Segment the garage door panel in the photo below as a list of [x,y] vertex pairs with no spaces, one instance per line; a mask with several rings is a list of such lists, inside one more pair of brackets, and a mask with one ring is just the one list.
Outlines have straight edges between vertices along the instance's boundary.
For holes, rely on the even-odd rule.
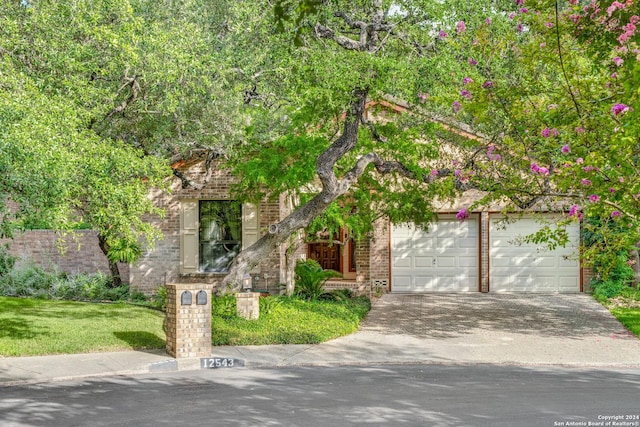
[[410,257],[406,256],[394,256],[393,258],[392,267],[397,268],[411,268],[412,266],[412,260]]
[[432,268],[433,266],[433,259],[432,257],[428,257],[416,256],[415,258],[414,256],[415,267],[418,268]]
[[492,218],[490,222],[490,292],[580,292],[580,267],[574,253],[579,244],[579,228],[577,224],[568,228],[570,243],[564,248],[557,248],[552,251],[541,245],[529,243],[524,243],[522,237],[536,232],[541,226],[532,218],[522,218],[501,228],[503,224]]
[[[412,233],[413,242],[409,244],[396,237],[412,235],[405,227],[392,227],[391,249],[393,262],[392,266],[392,291],[397,292],[452,292],[472,290],[477,292],[478,286],[478,262],[479,228],[476,218],[461,222],[452,217],[448,218],[444,217],[430,228],[429,232],[419,231]],[[411,269],[405,261],[400,267],[394,257],[401,252],[407,257],[411,259]],[[412,281],[409,286],[406,279],[408,275],[412,276]],[[403,284],[398,285],[401,279]]]

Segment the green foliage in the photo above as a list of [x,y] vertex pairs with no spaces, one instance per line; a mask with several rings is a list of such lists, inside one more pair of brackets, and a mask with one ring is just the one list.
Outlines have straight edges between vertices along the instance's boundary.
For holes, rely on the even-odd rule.
[[7,247],[0,246],[0,280],[2,280],[1,278],[9,273],[13,268],[18,258],[10,254]]
[[310,344],[322,342],[355,332],[361,320],[371,308],[370,302],[365,296],[341,301],[332,301],[318,300],[314,301],[304,300],[295,297],[273,296],[265,299],[273,299],[281,301],[276,309],[262,314],[258,320],[248,320],[238,317],[222,318],[214,315],[212,326],[212,339],[213,345],[256,345],[279,344]]
[[341,277],[340,273],[333,270],[324,270],[316,260],[308,259],[306,260],[299,260],[296,264],[294,271],[296,276],[295,279],[295,287],[294,294],[304,299],[315,300],[323,296],[326,292],[324,289],[324,284],[329,278],[336,277]]
[[222,296],[216,296],[212,297],[212,311],[213,315],[226,319],[236,317],[237,315],[236,300],[236,296],[233,294],[227,294]]
[[282,299],[272,296],[267,296],[265,297],[260,297],[259,301],[259,305],[260,315],[268,315],[272,313],[280,307],[282,303]]
[[65,273],[48,271],[29,262],[26,262],[14,267],[5,274],[0,276],[0,296],[6,296],[45,299],[54,299],[84,301],[103,301],[148,303],[148,298],[143,294],[134,290],[130,290],[129,285],[124,285],[116,287],[111,287],[111,278],[103,273],[69,275]]

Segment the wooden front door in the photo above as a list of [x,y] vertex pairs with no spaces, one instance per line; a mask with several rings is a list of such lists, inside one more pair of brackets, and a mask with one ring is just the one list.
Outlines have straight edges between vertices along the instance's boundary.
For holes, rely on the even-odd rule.
[[330,245],[327,243],[308,243],[309,252],[308,257],[317,261],[323,269],[330,269],[341,272],[340,250],[341,245],[336,244]]

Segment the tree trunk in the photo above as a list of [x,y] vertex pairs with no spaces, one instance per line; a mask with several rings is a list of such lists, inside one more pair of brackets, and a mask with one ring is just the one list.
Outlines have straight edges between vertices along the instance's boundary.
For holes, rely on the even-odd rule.
[[640,242],[636,244],[636,247],[629,252],[629,260],[632,261],[632,267],[634,271],[634,277],[632,281],[632,286],[638,289],[638,285],[640,282],[640,255],[639,250],[640,246]]
[[111,275],[111,287],[118,287],[122,285],[121,277],[117,263],[112,261],[111,260],[108,255],[109,247],[105,237],[101,235],[98,235],[99,242],[99,246],[103,253],[107,258]]
[[268,233],[251,246],[243,250],[235,259],[227,275],[223,280],[221,292],[225,294],[226,290],[236,291],[240,289],[244,274],[259,264],[261,260],[265,259],[280,245],[286,242],[292,234],[308,226],[314,218],[323,213],[330,204],[340,196],[346,193],[363,172],[366,166],[374,160],[366,156],[359,160],[355,166],[340,179],[336,175],[334,170],[336,162],[355,147],[358,139],[358,129],[363,119],[368,90],[356,89],[351,107],[346,116],[342,135],[319,156],[315,166],[322,185],[322,191],[307,203],[290,214],[280,222],[271,226]]

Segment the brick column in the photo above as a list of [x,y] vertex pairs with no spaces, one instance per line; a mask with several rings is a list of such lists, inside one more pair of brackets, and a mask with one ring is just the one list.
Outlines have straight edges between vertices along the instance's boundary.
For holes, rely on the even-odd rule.
[[256,292],[237,292],[236,295],[237,312],[238,316],[242,317],[249,320],[254,320],[259,318],[259,301],[260,293]]
[[167,342],[166,347],[169,354],[176,358],[211,357],[211,285],[205,284],[167,284],[166,330]]
[[480,231],[481,239],[480,246],[481,244],[480,253],[480,292],[489,292],[489,266],[490,268],[489,259],[490,249],[489,234],[490,228],[489,213],[485,211],[480,213]]

